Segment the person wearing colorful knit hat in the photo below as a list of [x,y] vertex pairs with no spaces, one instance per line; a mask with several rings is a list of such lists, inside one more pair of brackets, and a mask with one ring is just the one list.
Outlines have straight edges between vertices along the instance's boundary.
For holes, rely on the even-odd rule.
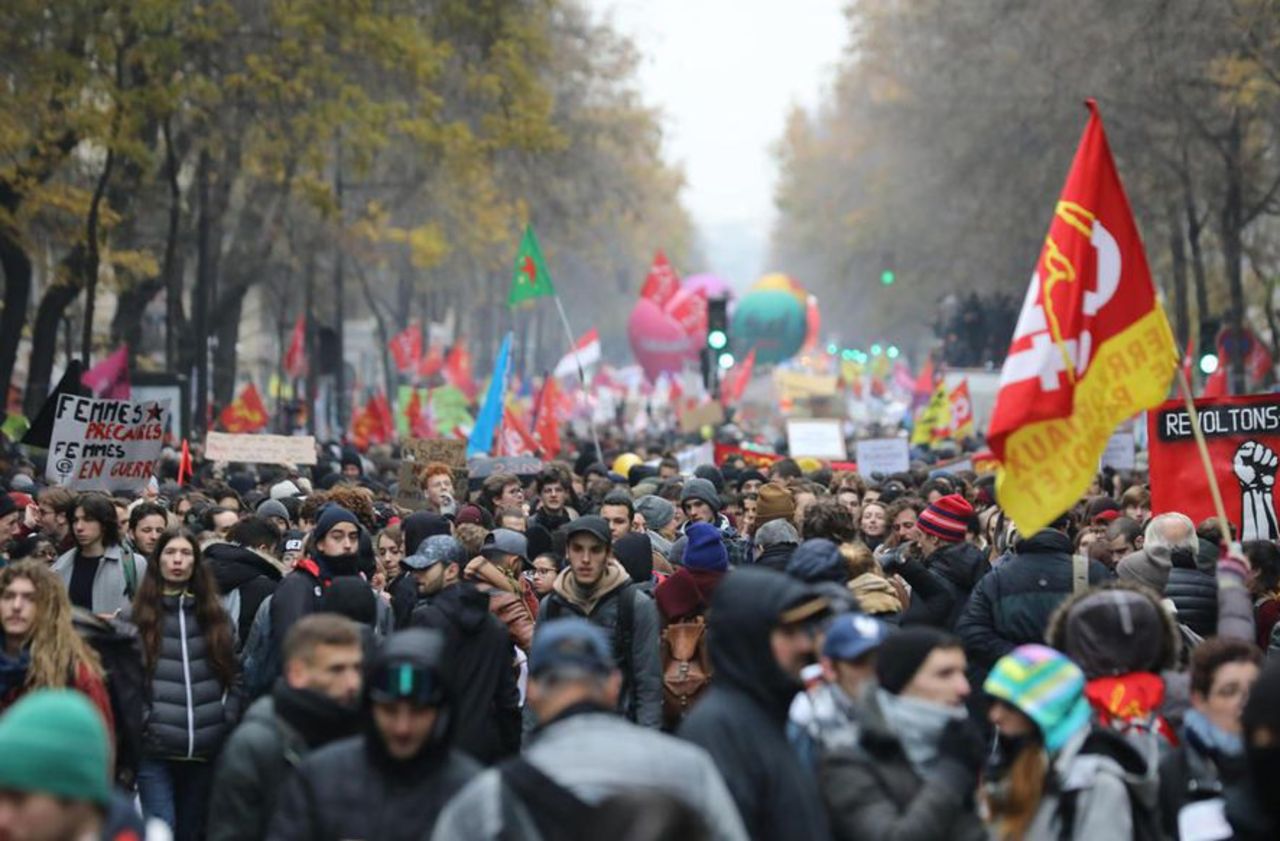
[[26,695],[0,718],[0,838],[80,838],[99,837],[112,799],[109,744],[106,726],[100,714],[83,694],[73,690],[37,690]]
[[1121,735],[1109,729],[1093,727],[1083,671],[1062,653],[1041,644],[1022,645],[996,662],[983,686],[991,701],[988,716],[997,733],[997,749],[986,771],[985,792],[996,839],[1083,838],[1143,838],[1147,829],[1155,830],[1155,779],[1143,757]]
[[898,552],[897,564],[886,564],[886,568],[900,575],[913,588],[913,597],[901,620],[902,626],[926,625],[950,631],[954,628],[975,584],[990,569],[985,554],[975,545],[966,541],[968,527],[975,510],[965,498],[957,494],[950,494],[939,498],[919,514],[915,527],[907,533],[912,544],[907,551]]

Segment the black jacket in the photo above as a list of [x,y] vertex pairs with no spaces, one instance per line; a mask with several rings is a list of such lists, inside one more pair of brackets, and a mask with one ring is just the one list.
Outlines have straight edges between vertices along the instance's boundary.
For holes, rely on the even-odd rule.
[[251,549],[232,543],[213,543],[205,548],[203,556],[208,562],[213,573],[220,593],[225,597],[235,591],[239,592],[239,612],[236,618],[238,638],[242,643],[247,640],[257,611],[262,602],[274,592],[283,576],[281,568]]
[[1217,633],[1218,605],[1218,592],[1216,576],[1193,567],[1189,568],[1174,566],[1170,571],[1164,594],[1168,598],[1172,600],[1177,611],[1177,620],[1205,639]]
[[749,567],[731,571],[716,589],[709,614],[709,648],[715,675],[710,687],[681,724],[677,735],[707,749],[724,777],[751,839],[828,839],[829,833],[826,815],[813,773],[802,763],[786,738],[788,708],[801,683],[778,668],[770,647],[770,632],[782,610],[805,598],[807,588],[790,577],[768,569]]
[[207,841],[255,841],[266,835],[282,785],[292,771],[310,751],[355,732],[359,722],[357,709],[345,707],[318,692],[292,688],[280,680],[271,694],[256,701],[227,742],[219,758],[210,794]]
[[[363,733],[325,746],[307,756],[285,784],[267,838],[283,841],[341,841],[348,838],[364,841],[418,841],[430,837],[438,815],[451,798],[482,769],[473,759],[451,747],[453,700],[446,694],[435,729],[417,755],[407,760],[396,760],[388,754],[370,713],[365,713]],[[427,632],[415,630],[398,633],[388,639],[368,671],[374,673],[379,662],[412,662],[438,672],[444,659],[438,634],[432,632],[432,644],[422,644]]]
[[513,652],[506,626],[489,611],[489,597],[472,583],[464,581],[444,589],[428,602],[416,608],[411,615],[411,626],[434,628],[445,633],[450,677],[457,702],[455,706],[455,746],[487,766],[520,750],[521,713],[513,663]]
[[338,559],[327,559],[312,556],[299,561],[292,572],[285,576],[276,589],[270,603],[271,646],[277,652],[282,650],[284,637],[297,620],[318,610],[318,606],[323,593],[335,577],[359,575],[355,556]]
[[955,627],[975,585],[991,568],[982,550],[967,541],[942,546],[922,562],[912,560],[906,561],[897,571],[913,587],[911,602],[901,619],[901,626],[927,625],[951,631]]
[[[1058,605],[1072,593],[1072,545],[1066,534],[1053,530],[1044,530],[1016,544],[1016,553],[979,581],[954,629],[961,638],[970,661],[982,673],[988,672],[997,660],[1021,644],[1043,642],[1050,615]],[[1089,584],[1101,583],[1113,577],[1111,571],[1099,562],[1090,560],[1088,575]]]
[[771,545],[758,554],[755,559],[755,565],[772,569],[781,572],[785,572],[791,557],[797,548],[796,544],[785,543]]
[[397,630],[409,627],[411,616],[415,608],[419,603],[419,596],[416,579],[405,569],[394,579],[388,584],[387,589],[391,596],[391,605],[394,616],[394,625]]

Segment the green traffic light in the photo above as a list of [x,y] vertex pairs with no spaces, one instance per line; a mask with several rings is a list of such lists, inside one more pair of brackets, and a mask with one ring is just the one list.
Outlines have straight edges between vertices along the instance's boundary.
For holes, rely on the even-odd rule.
[[882,353],[882,349],[881,345],[877,343],[871,346],[870,351],[872,356],[878,356]]
[[896,281],[895,272],[890,269],[882,270],[881,279],[881,283],[886,286],[891,285]]
[[899,355],[899,349],[895,346],[891,345],[887,350],[886,355],[891,359],[896,359]]
[[708,345],[713,349],[718,350],[724,348],[727,344],[727,336],[725,332],[721,330],[713,330],[708,334],[707,341]]
[[728,352],[725,352],[719,355],[718,362],[719,366],[723,369],[731,368],[735,363],[735,359],[732,353]]

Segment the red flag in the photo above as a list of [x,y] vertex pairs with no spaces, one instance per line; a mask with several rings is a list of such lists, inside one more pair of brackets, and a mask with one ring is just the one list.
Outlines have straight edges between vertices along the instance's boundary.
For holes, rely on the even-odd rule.
[[757,350],[753,347],[749,352],[740,365],[732,369],[722,386],[721,393],[722,405],[729,406],[740,401],[752,376]]
[[181,444],[181,451],[179,464],[177,481],[179,485],[184,485],[187,479],[193,475],[192,462],[188,440],[184,438]]
[[130,395],[130,384],[127,345],[123,344],[112,353],[82,374],[81,382],[92,390],[95,397],[119,400],[128,400]]
[[371,401],[379,424],[379,433],[377,443],[389,443],[395,437],[395,422],[389,402],[385,393],[380,391]]
[[1228,382],[1226,366],[1224,364],[1206,378],[1201,398],[1213,398],[1228,396]]
[[561,450],[559,431],[560,418],[558,409],[559,403],[559,386],[555,377],[547,377],[539,394],[534,431],[544,459],[554,459]]
[[989,444],[998,461],[997,495],[1023,535],[1032,535],[1074,504],[1089,485],[1114,427],[1129,417],[1164,401],[1179,360],[1167,319],[1157,299],[1139,233],[1117,172],[1094,101],[1090,101],[1088,120],[1033,273],[1003,369],[988,436]]
[[360,450],[366,450],[375,440],[381,432],[381,422],[376,408],[371,398],[363,407],[354,409],[351,426],[351,442]]
[[949,436],[955,438],[960,439],[973,436],[974,430],[974,418],[969,390],[968,380],[966,378],[948,394],[950,421]]
[[654,260],[645,279],[640,295],[642,299],[647,298],[655,302],[660,308],[664,308],[667,303],[680,290],[680,280],[676,273],[669,263],[664,253],[660,249],[655,255]]
[[432,342],[429,347],[426,354],[421,357],[418,364],[418,376],[423,380],[427,380],[442,370],[444,365],[444,355],[441,347],[438,343]]
[[293,328],[289,345],[284,358],[283,365],[284,374],[289,378],[296,379],[305,376],[307,372],[307,362],[305,350],[305,335],[306,329],[305,316],[299,315]]
[[419,390],[415,388],[411,390],[411,396],[405,411],[411,436],[421,438],[435,437],[429,417],[423,412]]
[[394,359],[397,369],[403,374],[411,373],[417,369],[420,363],[422,354],[422,340],[420,328],[416,322],[411,322],[406,328],[391,339],[388,345]]
[[243,388],[235,400],[224,408],[219,416],[219,421],[226,431],[232,433],[252,433],[260,431],[267,425],[269,417],[260,395],[253,383],[249,381]]
[[933,360],[931,356],[926,360],[915,381],[913,389],[912,405],[913,409],[921,407],[927,404],[932,396],[935,388],[934,380],[935,374]]
[[499,456],[514,456],[537,455],[538,445],[521,420],[512,411],[509,406],[504,406],[502,425],[497,448]]
[[471,358],[463,339],[459,339],[452,347],[445,361],[443,368],[444,375],[447,382],[460,390],[470,401],[474,400],[478,391],[478,387],[472,376]]

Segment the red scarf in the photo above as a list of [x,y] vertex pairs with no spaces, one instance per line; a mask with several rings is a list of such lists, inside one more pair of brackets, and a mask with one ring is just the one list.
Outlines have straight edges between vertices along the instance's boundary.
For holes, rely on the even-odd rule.
[[1085,694],[1102,725],[1123,732],[1135,725],[1146,726],[1156,731],[1170,744],[1176,746],[1178,742],[1176,735],[1164,717],[1157,712],[1164,699],[1165,687],[1163,681],[1158,675],[1147,672],[1134,672],[1122,675],[1097,678],[1088,682],[1085,688]]

